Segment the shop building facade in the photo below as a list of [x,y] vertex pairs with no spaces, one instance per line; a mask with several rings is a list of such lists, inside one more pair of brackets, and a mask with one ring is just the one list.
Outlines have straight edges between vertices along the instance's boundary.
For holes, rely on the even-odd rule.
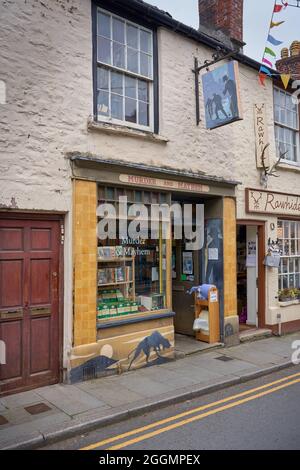
[[[0,163],[3,180],[1,187],[2,270],[0,331],[7,344],[8,364],[1,367],[1,393],[63,380],[72,382],[174,358],[175,333],[192,334],[193,299],[185,294],[188,287],[206,282],[217,284],[220,294],[220,342],[232,344],[238,340],[239,330],[237,283],[237,226],[258,226],[259,238],[257,267],[260,286],[258,297],[260,325],[276,327],[280,311],[282,325],[297,326],[300,318],[299,305],[280,306],[278,302],[278,270],[267,268],[262,264],[269,238],[274,239],[278,216],[251,209],[246,203],[251,190],[262,191],[261,173],[255,152],[254,107],[265,103],[270,159],[276,161],[276,146],[274,128],[274,87],[270,80],[261,88],[257,81],[258,64],[240,53],[235,56],[239,66],[243,120],[211,131],[205,129],[203,96],[200,88],[200,125],[196,123],[195,77],[192,71],[195,57],[201,62],[211,57],[217,46],[227,44],[225,36],[198,32],[178,23],[167,14],[138,1],[95,2],[71,0],[66,11],[61,3],[45,2],[15,3],[2,6],[5,23],[5,46],[2,55],[1,79],[6,82],[7,100],[1,111],[3,158]],[[131,203],[184,202],[204,204],[206,242],[214,244],[192,255],[193,274],[183,273],[183,253],[188,251],[178,244],[158,239],[156,245],[145,236],[139,247],[134,240],[112,243],[108,254],[97,238],[97,209],[100,202],[116,203],[120,195],[126,195]],[[269,179],[267,191],[292,193],[296,197],[300,174],[296,163],[281,165],[278,179]],[[34,24],[34,41],[31,33],[22,41],[17,39]],[[139,248],[142,262],[131,261]],[[46,290],[41,288],[40,278],[45,279]],[[213,249],[214,257],[208,258],[208,248]],[[12,292],[4,296],[8,282]],[[187,263],[191,264],[191,255],[184,255]],[[112,304],[112,312],[107,311],[107,303]],[[52,219],[58,222],[52,232]],[[22,73],[14,74],[16,65]],[[254,316],[249,323],[258,324]]]

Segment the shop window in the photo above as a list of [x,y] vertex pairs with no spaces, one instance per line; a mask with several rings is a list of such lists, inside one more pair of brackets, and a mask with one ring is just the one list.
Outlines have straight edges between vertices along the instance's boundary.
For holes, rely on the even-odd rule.
[[300,289],[300,221],[278,220],[278,237],[282,254],[279,270],[279,290],[288,289]]
[[97,119],[103,121],[144,129],[153,130],[153,70],[154,66],[153,55],[153,32],[146,28],[98,8],[97,13],[97,22],[95,43],[97,60]]
[[[120,220],[116,218],[116,237],[105,240],[98,239],[98,265],[97,274],[98,284],[97,291],[98,305],[97,318],[98,322],[114,318],[160,311],[170,307],[168,303],[168,289],[167,280],[171,254],[170,249],[171,240],[164,238],[164,234],[162,224],[167,222],[158,222],[158,237],[152,238],[150,223],[148,228],[140,232],[138,237],[134,238],[128,237],[120,238]],[[133,203],[143,203],[149,210],[153,193],[145,191],[134,191],[115,188],[104,188],[99,186],[99,202],[103,194],[107,195],[106,203],[111,203],[118,214],[118,195],[123,194],[134,198]],[[157,192],[155,200],[163,199],[170,202],[170,196],[166,192],[162,199]],[[133,219],[128,215],[127,228]],[[98,216],[98,222],[105,220]],[[115,200],[111,200],[114,193]]]
[[299,136],[299,113],[297,104],[294,104],[292,100],[292,95],[284,91],[274,87],[274,105],[275,137],[277,146],[278,154],[282,154],[287,152],[284,158],[285,160],[293,162],[300,163]]

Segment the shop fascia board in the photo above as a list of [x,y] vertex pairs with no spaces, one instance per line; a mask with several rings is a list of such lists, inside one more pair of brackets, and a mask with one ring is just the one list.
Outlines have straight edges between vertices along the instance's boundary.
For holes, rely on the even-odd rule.
[[[125,172],[138,176],[145,176],[160,179],[168,178],[175,181],[207,185],[211,188],[209,192],[197,193],[198,197],[222,196],[235,197],[235,186],[243,184],[239,181],[233,180],[227,180],[220,177],[208,175],[200,172],[194,172],[166,167],[158,167],[142,164],[137,164],[124,161],[103,159],[95,157],[78,154],[73,154],[68,156],[71,162],[72,174],[73,178],[94,181],[105,185],[107,184],[130,187],[136,186],[134,185],[120,181],[119,176]],[[186,194],[185,189],[176,189],[176,192]],[[149,186],[149,189],[162,190],[162,188]],[[165,188],[166,191],[173,192],[173,190]],[[195,193],[190,194],[195,196]]]

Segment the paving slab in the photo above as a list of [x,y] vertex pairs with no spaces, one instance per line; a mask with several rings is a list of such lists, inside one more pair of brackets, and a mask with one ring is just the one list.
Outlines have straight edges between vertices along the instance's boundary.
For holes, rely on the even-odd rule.
[[122,386],[124,386],[128,389],[138,393],[143,397],[152,397],[167,392],[172,391],[173,387],[171,384],[167,385],[167,384],[156,381],[148,377],[138,375],[137,373],[133,374],[129,374],[125,376],[120,376],[119,381],[120,393],[122,393]]
[[138,393],[123,386],[120,390],[120,388],[114,388],[109,384],[103,383],[96,388],[92,388],[91,390],[86,389],[86,392],[91,394],[94,397],[106,403],[106,405],[111,406],[117,407],[129,403],[135,402],[144,397]]
[[248,344],[231,348],[226,352],[226,355],[250,363],[257,365],[271,364],[276,364],[282,362],[282,357],[276,353],[270,352],[260,351],[255,348],[251,347],[248,342]]
[[11,408],[27,406],[37,403],[41,401],[41,397],[35,392],[37,391],[25,391],[27,392],[23,392],[7,396],[8,397],[1,398],[1,403],[7,408]]
[[88,393],[85,392],[75,386],[67,385],[59,385],[61,384],[52,386],[38,389],[37,393],[43,398],[58,408],[66,413],[70,416],[95,408],[106,406],[106,403],[100,400],[95,398]]
[[[213,380],[219,380],[231,374],[227,371],[224,373],[219,373],[214,370],[210,370],[204,366],[204,362],[201,366],[196,366],[190,362],[185,368],[178,371],[180,375],[188,380],[193,380],[195,384],[201,384],[208,381]],[[175,369],[170,369],[173,370]]]

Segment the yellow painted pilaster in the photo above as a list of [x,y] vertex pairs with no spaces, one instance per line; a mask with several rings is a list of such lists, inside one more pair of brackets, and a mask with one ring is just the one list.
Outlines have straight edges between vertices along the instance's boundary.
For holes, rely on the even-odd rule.
[[236,235],[236,203],[234,198],[225,197],[223,201],[223,213],[224,253],[224,316],[228,317],[237,315],[237,268]]
[[74,288],[74,321],[73,326],[74,342],[74,346],[79,346],[96,342],[96,316],[97,294],[97,234],[96,230],[97,224],[96,208],[97,202],[97,186],[95,182],[74,180],[73,186],[74,223],[73,230]]

